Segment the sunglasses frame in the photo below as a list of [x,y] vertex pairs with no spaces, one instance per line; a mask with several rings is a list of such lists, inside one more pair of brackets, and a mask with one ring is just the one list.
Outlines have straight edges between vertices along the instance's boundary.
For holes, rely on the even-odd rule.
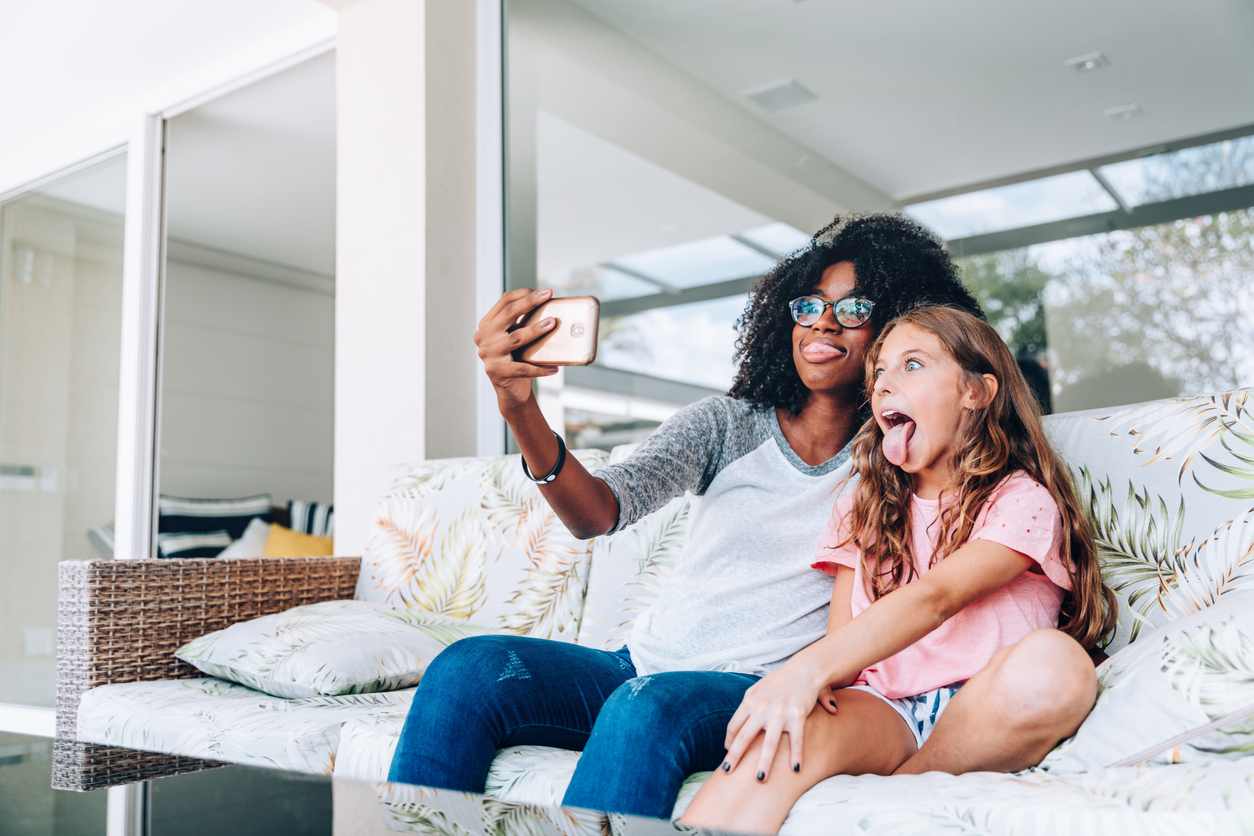
[[[807,294],[790,301],[788,307],[794,322],[803,327],[810,327],[822,319],[826,312],[828,307],[832,308],[837,322],[843,328],[855,329],[863,326],[870,321],[874,303],[864,297],[854,295],[843,297],[834,301],[825,301],[821,297],[811,294]],[[838,305],[850,300],[865,302],[870,308],[866,317],[863,321],[855,325],[850,325],[841,321]],[[804,323],[799,319],[795,307],[800,301],[813,298],[823,305],[822,309],[812,321]]]

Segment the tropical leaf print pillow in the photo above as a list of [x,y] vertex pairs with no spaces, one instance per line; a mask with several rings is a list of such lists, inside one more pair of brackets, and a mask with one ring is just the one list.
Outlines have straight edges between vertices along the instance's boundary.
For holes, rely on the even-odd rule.
[[[518,455],[501,457],[424,462],[393,468],[392,484],[374,512],[355,598],[396,607],[445,615],[518,635],[572,641],[577,633],[588,580],[592,542],[577,540],[564,526],[531,481],[524,476]],[[604,463],[607,454],[597,449],[569,453],[590,470]]]
[[1226,597],[1254,589],[1254,404],[1248,389],[1051,416],[1046,420],[1052,441],[1071,467],[1079,498],[1092,523],[1104,579],[1119,599],[1119,626],[1106,651],[1114,652],[1171,622],[1209,607]]
[[384,604],[351,600],[306,605],[231,626],[196,639],[176,650],[175,656],[210,675],[236,682],[278,697],[301,698],[369,693],[407,688],[418,683],[431,660],[448,645],[464,637],[495,631],[469,624],[464,620],[417,610],[396,609]]
[[1213,605],[1161,627],[1114,655],[1098,669],[1099,691],[1096,705],[1075,736],[1060,744],[1040,765],[1051,772],[1076,772],[1141,764],[1200,763],[1245,757],[1254,752],[1254,592],[1228,596]]

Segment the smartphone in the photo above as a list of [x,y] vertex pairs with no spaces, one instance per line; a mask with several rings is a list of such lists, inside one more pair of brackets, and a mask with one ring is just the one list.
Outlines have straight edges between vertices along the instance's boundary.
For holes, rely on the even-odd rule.
[[533,342],[513,352],[514,359],[539,365],[589,365],[596,358],[599,323],[599,299],[591,296],[552,298],[518,320],[510,331],[551,316],[556,322],[551,330]]

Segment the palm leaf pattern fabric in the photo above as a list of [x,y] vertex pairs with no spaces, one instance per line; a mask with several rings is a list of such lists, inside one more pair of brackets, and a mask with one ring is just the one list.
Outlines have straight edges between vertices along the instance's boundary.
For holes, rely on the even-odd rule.
[[1254,519],[1254,417],[1248,389],[1229,392],[1048,417],[1049,434],[1065,460],[1072,463],[1077,490],[1094,526],[1106,581],[1120,599],[1120,626],[1108,650],[1118,650],[1147,632],[1206,607],[1254,584],[1254,553],[1251,549],[1251,523]]
[[175,651],[176,656],[201,670],[275,696],[295,698],[366,693],[410,687],[418,683],[430,660],[454,640],[489,631],[460,619],[429,613],[413,614],[381,604],[351,600],[311,604],[237,624],[194,640]]
[[[532,483],[524,477],[517,455],[485,459],[458,459],[401,466],[392,470],[389,489],[372,518],[356,598],[456,617],[482,627],[542,638],[573,639],[578,628],[588,578],[592,541],[578,541],[567,531]],[[586,468],[595,469],[606,461],[606,453],[596,450],[571,452]]]
[[[1094,527],[1106,580],[1119,597],[1120,623],[1099,673],[1098,703],[1075,737],[1061,743],[1038,768],[1010,775],[837,776],[819,784],[799,800],[780,833],[883,834],[1191,833],[1246,833],[1254,807],[1254,721],[1246,717],[1163,749],[1177,736],[1254,706],[1254,408],[1246,390],[1049,417],[1047,431],[1072,470],[1077,491]],[[581,543],[567,533],[513,457],[423,462],[395,469],[374,517],[356,597],[392,623],[420,630],[439,648],[471,631],[501,631],[571,641],[609,650],[620,648],[635,618],[651,603],[683,551],[691,497],[681,497],[623,532]],[[485,796],[395,785],[384,782],[413,690],[282,700],[219,678],[107,686],[87,691],[79,711],[80,736],[87,741],[374,780],[389,829],[421,834],[655,834],[660,823],[557,807],[580,755],[538,746],[500,750],[492,766]],[[309,663],[309,637],[335,642],[339,633],[295,612],[277,629],[242,644],[224,634],[205,637],[188,655],[247,657],[259,676]],[[707,776],[699,773],[686,780],[673,815],[678,818]],[[606,460],[600,452],[572,452],[592,470]],[[1141,765],[1112,767],[1149,751],[1155,752]],[[366,680],[378,686],[390,672],[382,669]]]
[[335,767],[341,727],[348,721],[407,710],[414,689],[376,693],[302,699],[282,699],[222,679],[204,678],[104,685],[85,692],[78,711],[78,738],[85,742],[316,774],[331,774]]

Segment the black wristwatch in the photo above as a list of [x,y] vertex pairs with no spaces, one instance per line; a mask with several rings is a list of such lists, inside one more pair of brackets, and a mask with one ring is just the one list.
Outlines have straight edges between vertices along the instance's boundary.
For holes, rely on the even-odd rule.
[[525,476],[534,483],[541,484],[547,484],[553,481],[560,473],[565,463],[567,452],[565,444],[562,438],[558,433],[554,432],[554,435],[557,440],[559,448],[559,452],[557,460],[551,471],[545,476],[538,478],[534,476],[529,469],[524,457],[520,456],[520,460]]

